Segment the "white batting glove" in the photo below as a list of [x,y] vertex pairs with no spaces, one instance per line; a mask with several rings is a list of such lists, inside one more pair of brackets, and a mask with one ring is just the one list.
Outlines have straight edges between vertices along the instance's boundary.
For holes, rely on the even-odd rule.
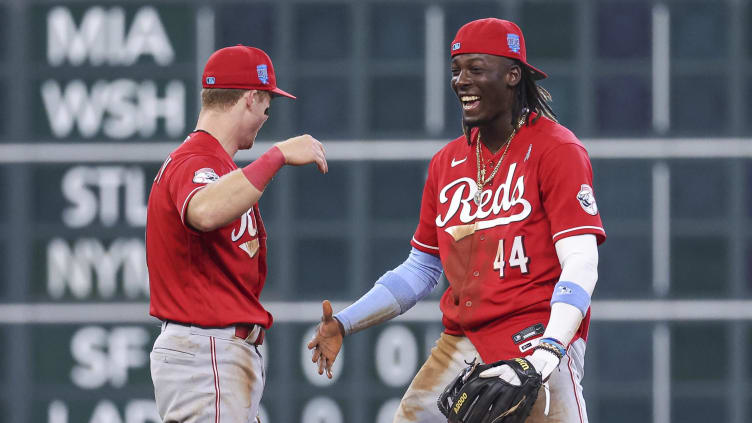
[[515,371],[509,366],[505,364],[493,367],[484,371],[479,374],[479,377],[483,378],[487,378],[498,377],[507,382],[515,386],[520,386],[521,382]]
[[[535,371],[541,375],[545,392],[545,401],[544,415],[548,417],[550,404],[550,396],[548,383],[548,379],[552,373],[558,366],[561,360],[557,355],[550,351],[545,349],[536,349],[532,354],[525,357],[532,365]],[[505,364],[493,367],[480,373],[478,377],[485,378],[498,377],[507,382],[515,386],[520,386],[521,382],[517,374],[510,366]]]
[[[545,350],[537,349],[532,354],[525,357],[533,366],[537,373],[539,373],[544,381],[548,380],[551,374],[559,365],[560,359],[553,354]],[[480,373],[478,377],[485,378],[498,377],[513,385],[518,386],[521,384],[520,380],[515,371],[509,366],[505,364],[485,370],[486,371]]]
[[553,372],[558,366],[561,360],[556,356],[550,352],[542,349],[537,349],[531,354],[526,357],[533,365],[536,370],[541,375],[543,382],[547,381]]

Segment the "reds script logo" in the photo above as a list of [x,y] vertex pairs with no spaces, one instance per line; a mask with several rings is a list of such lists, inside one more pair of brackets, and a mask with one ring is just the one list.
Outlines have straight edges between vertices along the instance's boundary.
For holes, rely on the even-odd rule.
[[236,242],[240,240],[246,232],[253,240],[237,245],[250,256],[249,257],[253,258],[259,249],[259,242],[258,238],[255,238],[258,232],[257,225],[252,208],[241,216],[240,221],[240,226],[237,230],[233,229],[231,236],[232,242]]
[[[441,204],[449,203],[445,217],[438,215],[435,222],[438,227],[444,227],[459,211],[459,219],[464,224],[444,228],[456,241],[474,233],[477,230],[482,230],[521,221],[528,217],[531,213],[532,208],[529,202],[523,198],[524,192],[524,176],[520,175],[513,184],[514,173],[516,169],[516,162],[509,167],[505,182],[498,187],[495,192],[490,189],[482,191],[480,203],[473,213],[471,203],[477,188],[476,181],[467,177],[460,178],[446,185],[440,192],[439,199]],[[507,212],[516,206],[522,206],[520,210],[510,215],[487,220],[482,220],[492,215],[497,215],[502,211]]]

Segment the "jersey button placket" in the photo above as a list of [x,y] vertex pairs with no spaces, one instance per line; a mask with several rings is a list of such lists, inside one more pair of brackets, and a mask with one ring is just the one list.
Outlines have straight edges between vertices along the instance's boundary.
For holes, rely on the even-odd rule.
[[472,302],[468,300],[468,301],[465,302],[465,306],[469,308],[470,307],[472,307]]

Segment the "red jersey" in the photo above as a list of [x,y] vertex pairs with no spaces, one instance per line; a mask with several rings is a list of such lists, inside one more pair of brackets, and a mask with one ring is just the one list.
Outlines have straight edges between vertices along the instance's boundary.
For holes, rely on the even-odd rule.
[[153,183],[148,203],[146,230],[146,250],[150,284],[150,314],[162,320],[169,320],[206,327],[223,327],[238,323],[259,324],[269,329],[273,318],[258,301],[266,278],[266,235],[257,204],[236,220],[217,230],[202,233],[189,227],[186,222],[186,208],[193,195],[203,187],[237,168],[232,159],[214,137],[203,131],[191,133],[181,146],[171,153],[159,171]]
[[[468,336],[486,363],[516,357],[526,350],[516,334],[539,323],[546,325],[550,315],[550,300],[562,270],[553,244],[564,237],[583,234],[595,234],[600,245],[606,237],[592,191],[592,170],[587,152],[574,134],[562,126],[544,117],[533,123],[533,117],[515,135],[495,176],[482,190],[478,206],[474,200],[478,168],[476,151],[477,131],[472,132],[470,146],[464,136],[452,141],[432,158],[422,200],[420,221],[411,244],[421,251],[440,256],[449,287],[443,295],[440,304],[447,334]],[[482,166],[486,167],[487,178],[503,155],[503,148],[493,155],[481,142]],[[590,315],[589,310],[574,339],[586,339]]]

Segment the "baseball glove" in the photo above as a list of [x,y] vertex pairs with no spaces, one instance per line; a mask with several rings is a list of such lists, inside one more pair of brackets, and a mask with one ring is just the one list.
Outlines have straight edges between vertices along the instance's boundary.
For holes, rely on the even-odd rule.
[[[483,365],[474,362],[464,369],[457,378],[449,384],[439,397],[438,404],[439,409],[448,419],[448,423],[523,423],[529,415],[537,398],[542,382],[541,375],[537,373],[532,364],[526,358],[517,358]],[[521,382],[519,386],[511,384],[498,377],[484,378],[479,377],[480,373],[490,368],[507,364],[517,375]]]

